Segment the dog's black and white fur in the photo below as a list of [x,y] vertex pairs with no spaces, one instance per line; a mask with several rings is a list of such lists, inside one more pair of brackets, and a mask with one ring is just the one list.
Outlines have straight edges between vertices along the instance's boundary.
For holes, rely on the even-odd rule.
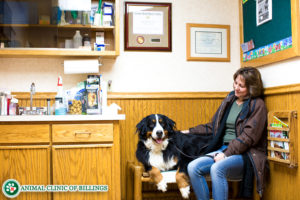
[[183,198],[188,198],[190,193],[190,186],[187,171],[187,166],[189,162],[203,154],[205,147],[207,147],[210,140],[211,140],[211,136],[195,134],[184,134],[175,130],[175,122],[164,115],[158,114],[151,114],[140,121],[136,126],[139,137],[139,141],[137,145],[136,156],[139,161],[144,165],[145,171],[149,172],[151,180],[157,185],[158,189],[164,192],[167,190],[167,184],[163,179],[163,177],[160,172],[177,169],[176,180]]

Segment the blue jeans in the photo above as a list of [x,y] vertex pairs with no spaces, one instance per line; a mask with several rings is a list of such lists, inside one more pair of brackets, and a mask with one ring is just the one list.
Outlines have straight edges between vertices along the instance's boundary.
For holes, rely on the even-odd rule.
[[[227,178],[236,179],[242,178],[243,174],[243,168],[244,164],[243,160],[242,155],[233,155],[226,158],[215,163],[213,158],[206,156],[200,157],[196,159],[189,163],[188,168],[188,172],[192,186],[198,200],[209,200],[209,191],[208,186],[206,180],[204,176],[210,174],[212,182],[212,192],[214,200],[228,200],[228,185]],[[214,152],[207,154],[213,156],[217,153],[221,152],[228,147],[223,145],[220,149]]]

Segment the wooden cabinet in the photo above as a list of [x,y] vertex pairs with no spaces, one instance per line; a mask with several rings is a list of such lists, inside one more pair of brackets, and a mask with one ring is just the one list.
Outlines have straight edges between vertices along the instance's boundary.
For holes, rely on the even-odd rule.
[[[0,182],[1,186],[6,179],[15,179],[22,185],[47,185],[51,183],[50,178],[50,148],[49,125],[0,125],[0,161],[1,165],[0,169]],[[20,193],[19,199],[29,199],[33,200],[46,199],[50,199],[50,193]],[[0,199],[7,199],[1,191]],[[38,142],[37,146],[34,144],[28,145],[28,143],[35,143]]]
[[54,193],[54,200],[75,199],[108,199],[106,200],[115,199],[113,196],[114,195],[112,175],[112,169],[113,165],[112,160],[112,145],[71,145],[65,146],[61,145],[53,146],[53,184],[58,185],[62,185],[66,184],[71,185],[103,185],[108,186],[108,192],[72,192]]
[[[97,185],[108,186],[108,192],[87,192],[65,193],[54,193],[54,200],[75,199],[105,199],[109,200],[114,199],[120,199],[120,192],[116,193],[120,186],[120,177],[116,176],[116,171],[120,171],[120,166],[118,146],[119,138],[117,133],[118,129],[117,124],[113,125],[112,123],[90,124],[54,124],[52,129],[53,145],[52,149],[53,167],[53,184],[58,185],[66,184],[71,185]],[[70,145],[67,143],[73,143]]]
[[[109,26],[94,26],[85,20],[90,15],[90,11],[78,11],[81,9],[69,11],[62,10],[56,0],[25,0],[19,1],[5,0],[0,2],[0,39],[1,45],[0,52],[0,56],[86,56],[101,56],[111,58],[113,58],[119,55],[119,0],[106,0],[102,2],[113,3],[114,12],[113,17],[113,24]],[[105,51],[100,51],[88,50],[81,48],[70,48],[65,45],[67,40],[71,40],[75,34],[76,30],[79,30],[82,37],[87,33],[90,37],[92,49],[94,44],[97,32],[104,32]],[[63,14],[66,23],[61,23]],[[97,4],[98,1],[92,0],[88,0]],[[74,17],[79,20],[74,21]],[[12,9],[15,12],[12,14]],[[68,17],[70,21],[67,20]]]
[[[120,200],[120,151],[119,124],[118,120],[96,121],[75,121],[41,122],[38,124],[33,124],[29,122],[15,123],[0,122],[0,161],[1,165],[0,178],[0,184],[9,179],[14,179],[19,181],[20,185],[73,185],[82,186],[83,190],[74,192],[21,192],[18,198],[23,199],[30,199],[77,200],[91,200],[95,199],[108,200]],[[0,199],[6,199],[1,192]],[[99,191],[99,187],[103,187],[105,191]],[[90,192],[96,187],[97,192]]]
[[[50,149],[48,145],[42,146],[0,146],[0,164],[1,162],[0,181],[2,187],[3,182],[9,179],[14,179],[18,181],[22,185],[50,185]],[[22,199],[39,200],[43,199],[47,200],[50,199],[51,195],[50,193],[38,192],[21,192],[18,197],[18,199]],[[1,191],[0,196],[1,200],[7,199]]]

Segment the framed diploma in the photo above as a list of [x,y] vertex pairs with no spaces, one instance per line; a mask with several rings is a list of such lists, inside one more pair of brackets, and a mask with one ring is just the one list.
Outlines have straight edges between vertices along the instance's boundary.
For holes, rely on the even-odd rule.
[[187,37],[187,61],[209,61],[230,62],[230,25],[223,25],[201,24],[189,24],[189,22],[186,26],[187,32],[186,39]]
[[135,50],[158,51],[171,51],[172,49],[171,21],[171,3],[153,3],[131,2],[125,2],[125,50]]

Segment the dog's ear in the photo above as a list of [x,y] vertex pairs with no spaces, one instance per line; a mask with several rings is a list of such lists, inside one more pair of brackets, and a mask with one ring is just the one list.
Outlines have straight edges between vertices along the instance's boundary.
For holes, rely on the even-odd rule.
[[177,130],[176,129],[176,123],[172,120],[166,116],[163,115],[164,120],[166,123],[166,128],[169,132]]
[[136,133],[140,134],[142,133],[146,133],[147,131],[147,118],[148,116],[144,118],[136,125]]

